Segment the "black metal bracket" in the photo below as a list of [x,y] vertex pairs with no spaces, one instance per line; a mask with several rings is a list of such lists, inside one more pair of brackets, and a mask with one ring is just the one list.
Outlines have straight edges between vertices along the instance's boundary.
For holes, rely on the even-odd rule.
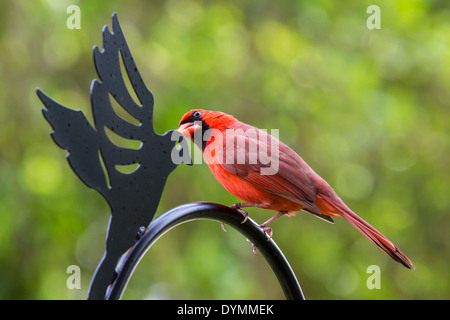
[[105,298],[109,300],[120,299],[132,274],[140,261],[150,247],[164,234],[173,228],[186,222],[201,219],[210,219],[229,224],[250,240],[258,249],[270,265],[278,280],[287,299],[292,300],[304,300],[304,295],[293,271],[285,257],[281,251],[272,239],[269,240],[267,234],[249,217],[244,224],[242,214],[227,206],[208,202],[197,202],[183,205],[175,208],[159,216],[152,221],[147,232],[143,236],[134,246],[131,250],[124,255],[117,268],[117,276]]
[[[37,88],[37,93],[44,106],[43,115],[53,128],[52,137],[58,146],[68,151],[67,159],[74,172],[87,186],[96,190],[105,198],[112,210],[107,233],[105,253],[98,266],[92,279],[87,299],[116,299],[120,297],[136,265],[146,250],[161,234],[179,223],[198,218],[208,218],[230,223],[252,241],[267,259],[277,275],[288,298],[304,298],[295,276],[281,253],[272,240],[268,242],[264,233],[251,219],[241,225],[242,215],[236,211],[222,205],[207,203],[186,205],[173,209],[153,221],[168,175],[179,165],[171,158],[176,142],[173,138],[173,129],[160,136],[154,131],[153,122],[154,99],[139,73],[119,24],[116,13],[112,17],[112,33],[106,25],[103,29],[103,51],[94,46],[94,62],[100,80],[94,79],[91,86],[91,104],[94,117],[93,127],[81,111],[68,108],[54,101]],[[128,148],[114,144],[106,133],[105,128],[125,139],[141,141],[139,149]],[[140,123],[137,125],[126,120],[118,115],[112,106],[113,98],[125,111]],[[122,173],[116,166],[138,164],[137,168],[131,173]],[[184,159],[182,150],[188,150],[186,142],[179,133],[176,139],[182,145],[178,157]],[[124,76],[128,77],[139,102],[133,99],[125,83]],[[126,76],[121,72],[120,58],[125,66]],[[119,261],[122,267],[116,268]]]

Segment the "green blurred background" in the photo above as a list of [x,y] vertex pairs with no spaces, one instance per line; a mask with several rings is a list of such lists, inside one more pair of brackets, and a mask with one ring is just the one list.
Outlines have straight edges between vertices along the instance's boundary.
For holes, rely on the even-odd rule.
[[[130,47],[144,80],[155,96],[155,128],[161,133],[176,127],[182,114],[193,107],[221,110],[260,128],[280,129],[280,139],[297,151],[317,172],[330,183],[352,209],[386,235],[411,258],[417,269],[408,270],[392,260],[345,221],[339,219],[333,226],[303,212],[294,218],[282,218],[273,223],[274,239],[289,260],[308,299],[448,299],[450,182],[450,12],[447,0],[413,1],[298,1],[224,1],[189,0],[177,1],[98,1],[0,1],[0,299],[85,299],[92,274],[103,252],[106,225],[109,217],[108,206],[98,193],[84,186],[67,164],[64,151],[55,146],[49,134],[51,128],[41,114],[42,105],[35,94],[35,88],[40,87],[53,98],[72,108],[82,109],[91,120],[89,89],[91,80],[96,78],[91,47],[101,44],[102,25],[111,25],[111,14],[116,11]],[[274,275],[261,255],[254,255],[244,237],[229,227],[227,234],[214,221],[198,221],[185,224],[166,234],[149,251],[137,269],[123,299],[284,299],[283,294]],[[223,189],[204,165],[179,166],[169,177],[157,214],[187,202],[206,201],[230,204],[239,201]],[[368,30],[366,7],[376,3],[381,9],[381,30]],[[68,265],[81,266],[81,290],[69,290],[66,285]],[[81,29],[68,30],[66,8],[75,3],[81,8]],[[378,265],[381,271],[381,289],[369,290],[366,285],[369,265]],[[274,212],[249,208],[250,216],[261,224]]]

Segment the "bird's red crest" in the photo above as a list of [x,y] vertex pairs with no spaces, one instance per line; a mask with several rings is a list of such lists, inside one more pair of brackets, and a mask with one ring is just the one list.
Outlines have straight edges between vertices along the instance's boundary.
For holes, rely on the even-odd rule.
[[[222,129],[226,129],[229,125],[237,120],[231,115],[218,111],[212,111],[201,109],[194,109],[184,114],[180,121],[180,125],[187,122],[203,121],[207,124],[209,128],[217,129],[221,130]],[[193,117],[198,115],[199,112],[201,114],[197,117]]]

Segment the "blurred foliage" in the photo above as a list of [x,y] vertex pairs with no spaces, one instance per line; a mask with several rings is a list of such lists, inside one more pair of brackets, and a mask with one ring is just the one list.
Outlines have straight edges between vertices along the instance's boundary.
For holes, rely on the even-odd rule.
[[[101,28],[111,22],[111,14],[116,11],[129,44],[144,80],[155,96],[155,128],[161,133],[176,127],[182,114],[194,106],[223,111],[260,128],[280,128],[280,138],[294,149],[324,178],[330,183],[352,209],[386,235],[412,259],[418,270],[408,270],[396,263],[342,219],[331,225],[302,212],[294,218],[282,218],[273,223],[275,240],[290,262],[308,299],[450,299],[448,272],[449,262],[450,161],[450,12],[447,0],[309,1],[292,0],[224,1],[188,0],[155,1],[19,0],[0,3],[0,299],[85,299],[92,274],[103,252],[106,226],[109,215],[108,205],[96,192],[85,187],[67,165],[64,151],[55,146],[49,135],[51,129],[40,113],[42,106],[34,91],[38,86],[55,99],[72,108],[82,109],[90,120],[89,82],[96,77],[92,56],[92,45],[101,45]],[[124,295],[125,299],[159,298],[180,299],[284,299],[275,277],[260,254],[254,255],[244,237],[230,228],[224,233],[217,222],[199,221],[185,224],[166,234],[149,251],[137,269]],[[231,204],[238,200],[225,191],[204,165],[180,166],[170,176],[157,214],[186,202],[207,201]],[[73,264],[81,266],[82,290],[68,290],[66,268]],[[366,7],[376,3],[381,9],[381,30],[368,30]],[[381,269],[381,290],[369,290],[366,285],[368,265],[378,265]],[[81,8],[81,29],[68,30],[66,8],[75,3]],[[250,208],[250,217],[262,223],[274,213]]]

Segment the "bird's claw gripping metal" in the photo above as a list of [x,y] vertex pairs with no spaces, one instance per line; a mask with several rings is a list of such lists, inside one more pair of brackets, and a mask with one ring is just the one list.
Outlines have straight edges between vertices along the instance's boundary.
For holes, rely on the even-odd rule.
[[273,232],[272,228],[264,226],[264,224],[260,225],[259,227],[270,236],[269,237],[267,240],[268,241],[272,240]]
[[242,214],[242,215],[244,218],[242,222],[240,223],[243,224],[248,220],[248,214],[245,210],[241,209],[241,208],[238,203],[232,205],[229,207],[237,211]]

